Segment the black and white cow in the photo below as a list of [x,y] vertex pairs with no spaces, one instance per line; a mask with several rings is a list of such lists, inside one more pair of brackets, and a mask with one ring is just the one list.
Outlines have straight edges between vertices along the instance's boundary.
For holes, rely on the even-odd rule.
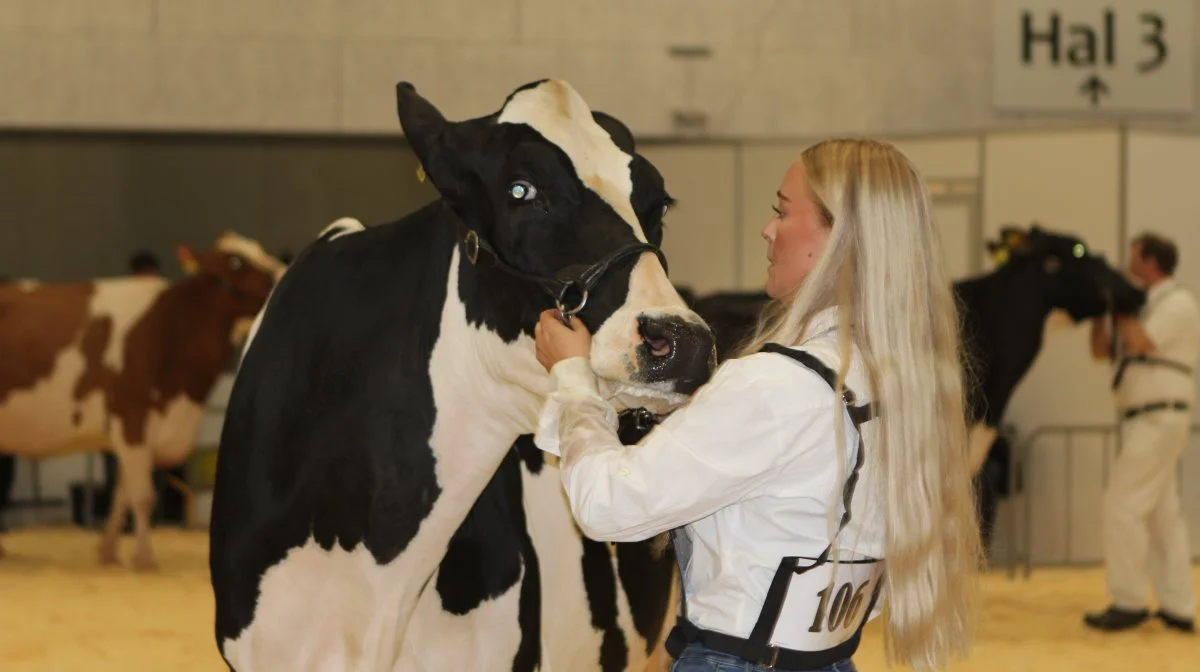
[[975,383],[968,391],[967,415],[971,425],[971,455],[976,474],[984,542],[990,542],[996,511],[997,495],[1008,492],[1007,442],[997,440],[998,428],[1016,387],[1030,369],[1041,347],[1047,320],[1053,310],[1063,310],[1075,323],[1103,315],[1136,313],[1145,301],[1145,293],[1104,260],[1103,255],[1093,254],[1081,239],[1058,232],[1047,231],[1036,224],[1025,230],[1012,226],[1002,228],[1000,239],[988,242],[988,248],[999,265],[992,272],[954,283],[954,292],[960,307],[964,345],[972,366]]
[[[1017,385],[1029,371],[1041,347],[1047,319],[1053,310],[1063,310],[1076,322],[1108,313],[1135,313],[1144,301],[1144,293],[1108,264],[1101,255],[1091,254],[1082,240],[1062,233],[1048,231],[1035,224],[1027,230],[1004,226],[999,240],[989,241],[987,247],[1000,265],[989,273],[955,282],[952,288],[960,309],[961,329],[976,383],[968,390],[967,410],[971,427],[972,458],[976,473],[985,542],[989,542],[995,517],[997,495],[1007,494],[1008,444],[997,431]],[[739,342],[751,335],[760,312],[769,299],[762,292],[724,292],[690,299],[690,305],[712,328],[717,337],[719,356],[723,360]],[[683,287],[684,296],[693,296]]]
[[[534,356],[532,332],[540,311],[553,306],[578,315],[593,334],[591,363],[614,406],[668,412],[708,379],[716,363],[713,335],[670,285],[661,256],[662,220],[671,202],[658,171],[635,150],[632,135],[617,119],[591,111],[576,91],[562,81],[544,80],[516,89],[497,113],[452,124],[405,82],[396,86],[400,126],[441,198],[398,221],[367,227],[345,222],[330,227],[289,265],[251,329],[223,423],[212,512],[210,566],[216,606],[215,635],[222,656],[236,670],[640,669],[665,634],[636,602],[669,604],[670,596],[649,594],[641,560],[631,563],[607,546],[554,547],[575,526],[558,480],[531,445],[512,447],[533,430],[551,381]],[[585,573],[614,577],[595,595]],[[549,556],[514,552],[514,548],[552,548]]]

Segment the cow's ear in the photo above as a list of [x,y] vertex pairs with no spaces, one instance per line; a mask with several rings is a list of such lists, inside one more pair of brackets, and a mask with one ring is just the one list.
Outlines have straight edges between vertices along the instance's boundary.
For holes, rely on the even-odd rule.
[[631,155],[635,153],[635,140],[633,135],[629,128],[617,119],[603,112],[593,111],[593,117],[597,124],[604,128],[613,140],[616,145],[623,151]]
[[1004,227],[1002,230],[1002,239],[1003,243],[1010,251],[1022,253],[1028,252],[1032,250],[1032,241],[1028,233],[1015,227]]
[[422,182],[427,177],[432,181],[435,188],[444,196],[453,197],[460,191],[456,171],[451,163],[454,152],[448,145],[453,127],[433,104],[417,93],[412,84],[403,81],[396,84],[396,100],[398,116],[403,133],[410,144],[419,162],[417,176]]
[[987,241],[987,247],[988,251],[991,256],[993,263],[997,266],[1003,265],[1009,259],[1009,250],[1003,243],[995,241]]
[[198,272],[200,266],[197,257],[191,247],[186,244],[180,243],[175,246],[175,253],[178,262],[185,275],[190,276]]

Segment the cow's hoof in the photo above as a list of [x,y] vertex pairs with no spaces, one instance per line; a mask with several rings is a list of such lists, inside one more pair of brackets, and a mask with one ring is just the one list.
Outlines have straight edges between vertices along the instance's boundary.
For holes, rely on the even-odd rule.
[[153,572],[158,571],[159,566],[154,556],[150,554],[136,553],[133,559],[133,567],[135,571],[142,572]]

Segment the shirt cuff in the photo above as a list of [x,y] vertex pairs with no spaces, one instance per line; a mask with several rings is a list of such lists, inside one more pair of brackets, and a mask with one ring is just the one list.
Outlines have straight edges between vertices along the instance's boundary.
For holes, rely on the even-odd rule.
[[562,360],[557,363],[551,368],[550,373],[555,382],[558,391],[567,392],[576,390],[599,394],[597,380],[586,357],[577,356]]

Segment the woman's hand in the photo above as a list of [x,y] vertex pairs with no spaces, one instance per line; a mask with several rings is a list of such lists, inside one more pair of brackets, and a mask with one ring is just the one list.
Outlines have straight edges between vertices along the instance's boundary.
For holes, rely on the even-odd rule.
[[556,309],[549,309],[542,312],[535,328],[536,354],[538,360],[548,371],[560,361],[579,356],[587,358],[590,354],[591,336],[582,322],[573,316],[569,318],[570,328],[563,324]]

